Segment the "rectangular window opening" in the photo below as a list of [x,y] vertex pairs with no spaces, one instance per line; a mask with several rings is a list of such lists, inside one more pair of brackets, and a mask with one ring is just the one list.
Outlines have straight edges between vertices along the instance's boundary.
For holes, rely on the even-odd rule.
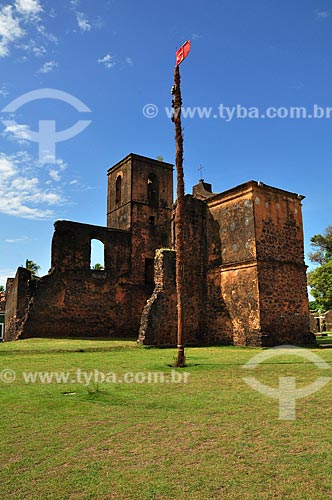
[[154,259],[152,258],[146,258],[145,261],[145,283],[153,285],[154,283]]

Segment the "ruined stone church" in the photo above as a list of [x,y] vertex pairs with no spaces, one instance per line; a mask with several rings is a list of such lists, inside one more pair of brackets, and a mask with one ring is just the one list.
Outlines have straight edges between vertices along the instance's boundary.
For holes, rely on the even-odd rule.
[[[7,281],[7,294],[5,340],[33,337],[135,337],[143,344],[161,346],[176,344],[175,242],[173,192],[173,165],[134,154],[130,154],[108,170],[108,193],[107,226],[103,227],[62,220],[56,222],[52,244],[51,267],[48,275],[33,281],[28,270],[19,267],[16,277]],[[271,346],[285,343],[306,344],[311,340],[310,331],[301,206],[302,196],[253,181],[248,182],[218,194],[212,192],[212,186],[201,180],[185,198],[186,219],[185,228],[186,251],[184,273],[186,287],[185,318],[186,345],[229,344],[247,346]],[[104,244],[104,270],[91,269],[91,243],[95,238]]]

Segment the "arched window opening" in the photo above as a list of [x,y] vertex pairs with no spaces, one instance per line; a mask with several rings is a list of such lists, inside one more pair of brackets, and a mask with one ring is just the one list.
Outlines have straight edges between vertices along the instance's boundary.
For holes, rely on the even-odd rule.
[[159,203],[159,190],[158,181],[157,177],[153,174],[150,174],[148,178],[147,185],[147,193],[148,203],[149,205],[154,207],[158,207]]
[[105,263],[104,262],[104,245],[101,241],[96,239],[92,239],[91,242],[91,249],[90,268],[94,270],[104,270]]
[[121,188],[122,180],[121,175],[119,175],[116,180],[116,204],[120,204],[121,202]]

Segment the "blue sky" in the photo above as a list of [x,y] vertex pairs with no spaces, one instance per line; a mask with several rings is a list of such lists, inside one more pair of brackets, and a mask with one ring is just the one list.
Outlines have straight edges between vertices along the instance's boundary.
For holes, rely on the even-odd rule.
[[[167,1],[163,2],[124,0],[3,0],[0,4],[0,111],[26,93],[46,88],[66,92],[83,103],[92,111],[80,113],[67,103],[50,99],[42,99],[27,103],[11,115],[7,112],[0,112],[1,120],[15,119],[16,126],[0,124],[0,285],[29,257],[41,266],[41,274],[47,273],[50,265],[50,247],[54,221],[61,218],[104,226],[106,219],[106,170],[130,152],[153,157],[162,155],[165,161],[174,162],[174,140],[173,125],[164,109],[170,105],[175,51],[187,38],[192,40],[192,51],[181,67],[184,106],[213,108],[211,118],[184,118],[186,187],[188,193],[199,178],[198,165],[204,165],[203,177],[218,192],[252,179],[307,196],[303,203],[304,228],[308,252],[310,235],[323,231],[331,222],[332,118],[315,119],[267,118],[224,120],[218,114],[218,106],[256,108],[263,112],[268,108],[305,107],[310,115],[314,105],[324,108],[332,107],[332,3],[327,0],[251,0]],[[39,162],[38,144],[29,140],[31,131],[38,131],[40,120],[54,120],[58,132],[84,119],[92,122],[81,134],[56,145],[56,157],[50,162]],[[142,110],[146,104],[155,104],[160,112],[154,119],[145,117]]]

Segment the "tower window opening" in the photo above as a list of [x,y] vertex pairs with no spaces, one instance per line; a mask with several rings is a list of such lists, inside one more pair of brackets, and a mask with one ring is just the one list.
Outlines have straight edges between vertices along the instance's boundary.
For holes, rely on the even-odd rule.
[[153,174],[148,175],[147,188],[147,192],[148,204],[153,207],[158,207],[159,203],[159,190],[158,181],[157,177]]
[[121,175],[119,175],[116,180],[116,204],[120,204],[121,202],[121,188],[122,180]]

